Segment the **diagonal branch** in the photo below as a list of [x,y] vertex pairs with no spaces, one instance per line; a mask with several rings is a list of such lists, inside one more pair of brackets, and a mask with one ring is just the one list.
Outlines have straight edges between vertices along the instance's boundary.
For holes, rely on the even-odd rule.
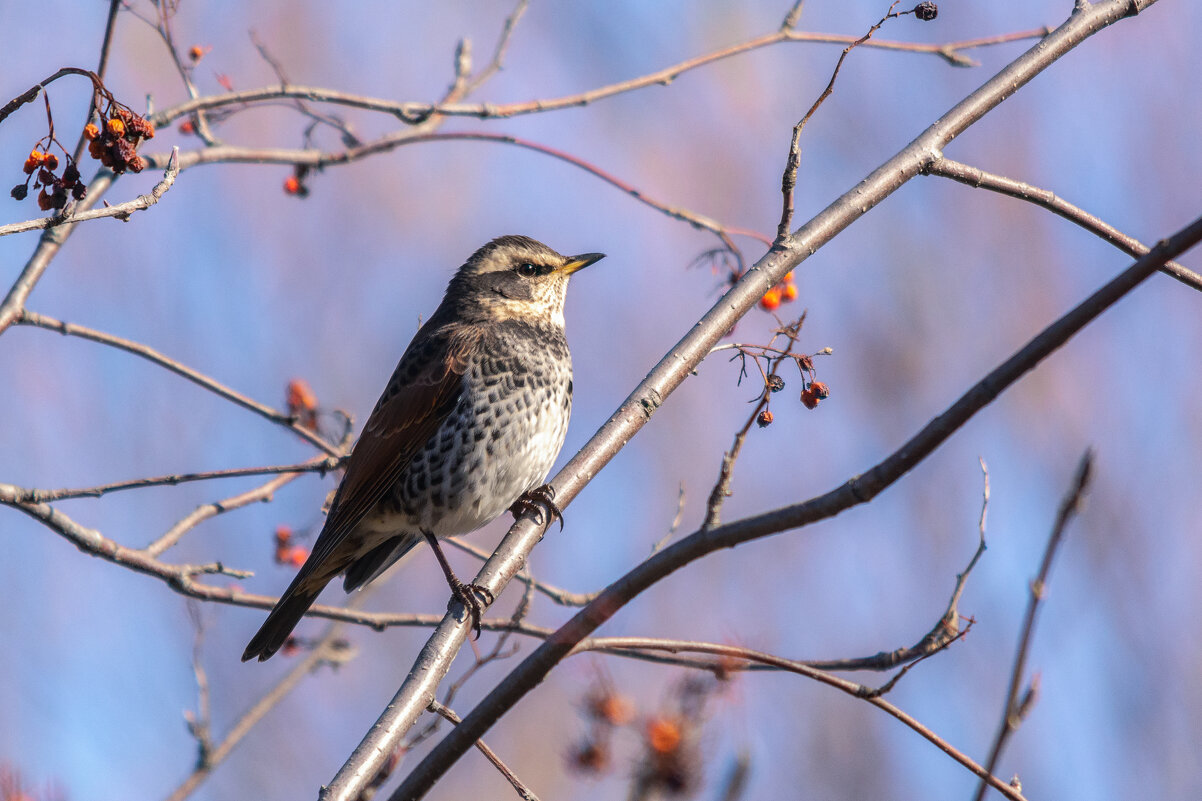
[[[1099,218],[1062,199],[1052,192],[1029,184],[985,171],[944,157],[936,160],[926,167],[925,173],[948,178],[972,187],[981,188],[1030,202],[1048,210],[1096,235],[1128,254],[1137,258],[1147,253],[1148,249],[1144,244],[1120,231]],[[1195,289],[1202,291],[1202,276],[1175,262],[1170,261],[1161,267],[1160,271]]]
[[454,731],[435,747],[392,796],[396,800],[421,797],[461,754],[487,729],[530,690],[583,639],[637,595],[671,573],[709,553],[789,529],[808,525],[869,501],[922,461],[980,410],[1090,322],[1149,276],[1162,264],[1202,240],[1202,217],[1169,239],[1162,241],[1147,255],[1035,337],[1031,342],[983,379],[897,451],[862,476],[856,477],[830,492],[806,502],[773,511],[712,529],[698,531],[645,561],[610,586],[511,672]]
[[289,429],[303,439],[331,456],[342,458],[345,449],[330,443],[313,431],[306,427],[294,416],[285,414],[258,402],[175,360],[146,345],[89,328],[28,311],[21,311],[16,320],[18,324],[34,326],[58,332],[67,336],[74,336],[116,348],[141,357],[180,376],[217,395],[272,422]]
[[[923,165],[939,157],[941,148],[1086,38],[1151,3],[1108,0],[1074,13],[1063,25],[942,116],[910,144],[773,249],[737,281],[648,374],[598,432],[553,479],[559,505],[566,506],[645,424],[663,401],[703,359],[723,335],[786,273],[921,171]],[[448,614],[423,647],[408,675],[389,704],[320,797],[325,801],[351,801],[425,709],[467,635],[467,622]],[[584,625],[584,631],[559,632],[440,744],[403,786],[412,797],[421,796],[470,744],[529,689],[514,675],[545,676],[563,652],[605,620],[601,603],[608,591],[573,619]],[[497,594],[516,573],[542,535],[530,519],[516,523],[474,581]],[[697,545],[692,537],[660,552],[643,565],[659,564],[668,553],[680,554]],[[820,499],[793,521],[839,508]],[[860,482],[849,482],[848,487],[835,493],[837,499],[845,493],[854,501],[866,487]],[[726,526],[709,531],[708,538],[743,530],[741,526]],[[885,486],[879,473],[877,491]],[[766,521],[752,523],[754,530]]]
[[[1019,703],[1019,693],[1039,605],[1043,600],[1053,558],[1061,543],[1068,523],[1080,509],[1091,479],[1093,459],[1093,450],[1087,450],[1080,460],[1071,488],[1062,501],[1050,536],[1048,540],[1037,577],[1030,585],[1030,595],[1022,627],[1003,710],[1002,719],[987,762],[988,771],[992,773],[996,768],[1006,742],[1011,734],[1016,731],[1025,713],[1028,702]],[[987,789],[983,783],[978,788],[974,801],[982,801]]]

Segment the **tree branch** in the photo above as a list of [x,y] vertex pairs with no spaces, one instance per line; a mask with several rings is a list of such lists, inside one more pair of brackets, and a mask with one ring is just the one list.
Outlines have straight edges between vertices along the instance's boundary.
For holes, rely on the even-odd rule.
[[392,796],[393,801],[421,797],[468,747],[462,738],[479,736],[541,680],[579,642],[637,595],[666,576],[708,553],[825,519],[870,500],[923,460],[981,409],[1164,263],[1202,240],[1202,217],[1169,239],[1161,241],[1150,253],[1035,337],[1031,342],[982,380],[896,452],[862,476],[853,478],[835,490],[806,502],[762,514],[716,528],[698,531],[645,561],[608,587],[598,598],[583,609],[518,666],[465,718],[465,722],[435,747]]
[[[949,178],[969,186],[985,189],[1029,202],[1048,210],[1096,235],[1129,255],[1139,258],[1148,252],[1147,246],[1115,228],[1099,218],[1062,199],[1052,192],[1029,184],[985,171],[944,157],[936,160],[926,167],[925,174]],[[1202,276],[1172,261],[1161,267],[1160,271],[1197,290],[1202,291]]]
[[[1037,577],[1030,586],[1030,595],[1020,635],[1003,710],[1002,719],[987,762],[987,768],[991,775],[996,768],[1006,741],[1019,726],[1029,704],[1018,702],[1019,693],[1039,605],[1043,600],[1053,558],[1061,543],[1068,523],[1079,510],[1091,479],[1093,459],[1093,450],[1087,450],[1080,460],[1071,488],[1062,501],[1051,533],[1048,540]],[[983,783],[977,790],[974,801],[982,801],[987,788]]]
[[[660,404],[691,372],[732,325],[793,268],[939,156],[942,147],[1052,63],[1094,33],[1128,15],[1134,6],[1126,0],[1107,0],[1075,14],[1058,29],[945,114],[914,141],[767,254],[733,286],[661,360],[587,444],[553,479],[559,505],[566,506],[653,415]],[[320,796],[325,801],[350,801],[422,713],[467,635],[467,622],[449,613],[421,650],[410,673],[378,720]],[[463,751],[459,748],[468,732],[485,729],[527,691],[520,678],[507,681],[442,742],[404,786],[413,797],[420,796]],[[516,522],[475,580],[497,595],[516,573],[542,534],[530,519]],[[544,675],[558,659],[548,660],[544,649],[561,653],[605,620],[600,615],[581,632],[571,629],[571,643],[557,636],[525,662],[539,667],[518,667],[518,675]],[[692,538],[669,547],[643,564],[662,563],[663,556],[689,551]],[[606,592],[572,620],[593,621]],[[850,482],[846,492],[855,498],[861,493],[859,482]],[[827,507],[822,501],[807,509],[807,516]],[[710,538],[733,527],[725,526],[708,532]]]

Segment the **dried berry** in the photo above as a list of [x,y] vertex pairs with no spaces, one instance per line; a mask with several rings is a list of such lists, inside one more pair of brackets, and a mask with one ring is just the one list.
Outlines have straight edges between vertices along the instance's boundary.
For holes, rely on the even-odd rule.
[[936,3],[927,1],[919,3],[914,9],[914,14],[919,20],[926,21],[934,20],[937,16],[938,10]]
[[124,122],[116,117],[107,120],[106,128],[109,133],[116,137],[122,137],[125,133],[125,126]]
[[784,379],[777,375],[769,375],[767,379],[767,387],[773,393],[781,391],[785,386]]
[[64,170],[62,178],[66,185],[71,186],[77,183],[81,177],[80,173],[76,164],[73,161],[68,163]]
[[82,200],[86,195],[87,187],[82,182],[78,182],[72,185],[71,190],[72,197],[76,200]]
[[812,389],[808,388],[801,393],[800,401],[809,409],[813,409],[818,405],[819,399],[814,396]]
[[759,427],[763,428],[768,426],[773,422],[774,416],[770,410],[764,409],[757,417],[756,422]]
[[10,193],[13,198],[18,201],[23,200],[28,196],[28,186],[25,184],[19,184],[14,186]]
[[829,388],[824,382],[816,381],[811,384],[810,389],[819,400],[826,399],[829,395]]
[[96,139],[100,136],[100,130],[98,126],[93,123],[88,123],[84,129],[84,136],[87,140],[92,141]]
[[44,187],[39,194],[37,200],[39,208],[44,211],[50,210],[53,206],[53,199]]

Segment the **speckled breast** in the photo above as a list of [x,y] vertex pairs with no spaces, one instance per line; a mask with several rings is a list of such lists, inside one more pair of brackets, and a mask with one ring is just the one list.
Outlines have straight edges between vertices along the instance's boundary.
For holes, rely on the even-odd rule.
[[464,387],[459,402],[427,446],[416,455],[394,487],[391,500],[406,519],[406,527],[430,531],[441,537],[467,533],[489,522],[507,510],[521,494],[543,483],[564,441],[570,415],[572,384],[571,360],[562,329],[539,328],[514,320],[498,326],[481,344],[463,377]]

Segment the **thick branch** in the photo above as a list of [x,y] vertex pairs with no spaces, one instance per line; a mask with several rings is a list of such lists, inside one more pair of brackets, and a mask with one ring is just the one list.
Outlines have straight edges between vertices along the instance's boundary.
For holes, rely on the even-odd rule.
[[[766,255],[734,285],[666,356],[656,365],[609,420],[553,480],[559,505],[566,506],[648,420],[665,398],[684,380],[732,325],[752,308],[763,294],[812,253],[923,169],[924,165],[938,157],[942,147],[1060,57],[1094,33],[1150,3],[1110,0],[1074,14],[1066,23],[943,116],[905,148]],[[350,801],[367,780],[376,773],[384,757],[421,715],[466,637],[467,623],[448,614],[419,654],[410,673],[382,715],[321,795],[323,801]],[[506,682],[444,740],[395,797],[419,797],[484,730],[528,690],[521,678]],[[540,530],[529,520],[517,521],[475,581],[497,594],[517,572],[540,537]],[[544,676],[557,660],[544,653],[527,667],[518,668],[526,676]],[[566,642],[558,635],[544,647],[561,654],[576,641]],[[573,620],[593,621],[598,612],[601,597]],[[684,541],[661,552],[644,564],[652,564],[670,552],[681,553]],[[603,615],[581,632],[571,631],[574,638],[585,636],[604,620]],[[860,490],[858,482],[849,482],[853,499]],[[733,528],[727,526],[709,532],[710,537]],[[807,514],[825,507],[819,502]],[[469,732],[479,732],[465,741]]]

